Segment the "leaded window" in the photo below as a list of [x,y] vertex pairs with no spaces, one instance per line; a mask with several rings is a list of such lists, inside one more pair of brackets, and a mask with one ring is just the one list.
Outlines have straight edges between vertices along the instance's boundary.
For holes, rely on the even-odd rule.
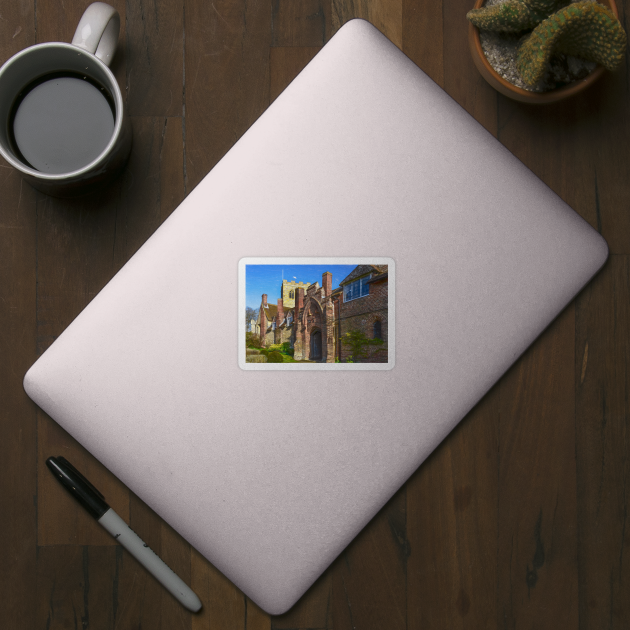
[[348,301],[369,295],[369,286],[368,282],[371,276],[365,276],[345,285],[344,286],[344,302],[348,302]]
[[373,337],[376,339],[382,339],[382,330],[381,321],[377,319],[374,323],[373,328]]

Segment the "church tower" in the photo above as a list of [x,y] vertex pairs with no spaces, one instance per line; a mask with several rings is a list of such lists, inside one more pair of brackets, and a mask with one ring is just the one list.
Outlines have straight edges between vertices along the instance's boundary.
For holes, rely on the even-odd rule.
[[283,305],[285,311],[294,308],[295,304],[295,300],[298,288],[303,288],[305,292],[310,285],[310,283],[306,283],[300,282],[283,280],[281,292]]

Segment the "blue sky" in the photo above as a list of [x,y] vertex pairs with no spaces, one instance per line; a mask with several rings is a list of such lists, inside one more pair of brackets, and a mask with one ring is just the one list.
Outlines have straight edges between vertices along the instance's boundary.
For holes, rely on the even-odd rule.
[[319,265],[310,264],[306,265],[246,265],[246,306],[259,309],[262,294],[267,292],[269,304],[277,304],[277,300],[281,297],[280,291],[283,278],[289,281],[299,281],[311,283],[319,282],[321,287],[323,272],[328,271],[332,272],[332,286],[333,290],[338,287],[340,283],[357,265]]

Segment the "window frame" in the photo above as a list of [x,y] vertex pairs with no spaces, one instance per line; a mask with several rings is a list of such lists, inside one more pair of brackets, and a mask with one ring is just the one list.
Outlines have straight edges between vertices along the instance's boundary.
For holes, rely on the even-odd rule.
[[[370,289],[368,281],[371,279],[372,275],[370,272],[369,274],[361,276],[348,283],[343,285],[343,301],[344,303],[348,302],[365,297],[369,296],[370,292]],[[355,285],[359,282],[359,296],[347,298],[347,288]],[[367,293],[362,293],[364,287],[367,287]]]
[[[373,322],[373,338],[375,339],[379,339],[383,340],[382,326],[382,322],[379,318]],[[377,324],[378,326],[378,337],[376,334],[377,328]]]

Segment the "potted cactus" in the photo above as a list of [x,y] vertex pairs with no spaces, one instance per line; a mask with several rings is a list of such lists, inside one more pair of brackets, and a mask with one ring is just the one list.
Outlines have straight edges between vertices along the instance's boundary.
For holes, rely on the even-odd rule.
[[[482,76],[497,90],[513,99],[538,103],[557,101],[583,90],[599,78],[604,71],[617,69],[624,58],[627,41],[626,35],[617,17],[617,10],[613,0],[604,0],[606,5],[590,0],[583,0],[569,4],[564,0],[488,0],[477,0],[475,8],[467,14],[469,22],[469,40],[473,59]],[[507,50],[512,49],[512,54],[504,56],[498,64],[493,57],[491,44],[497,44]]]

